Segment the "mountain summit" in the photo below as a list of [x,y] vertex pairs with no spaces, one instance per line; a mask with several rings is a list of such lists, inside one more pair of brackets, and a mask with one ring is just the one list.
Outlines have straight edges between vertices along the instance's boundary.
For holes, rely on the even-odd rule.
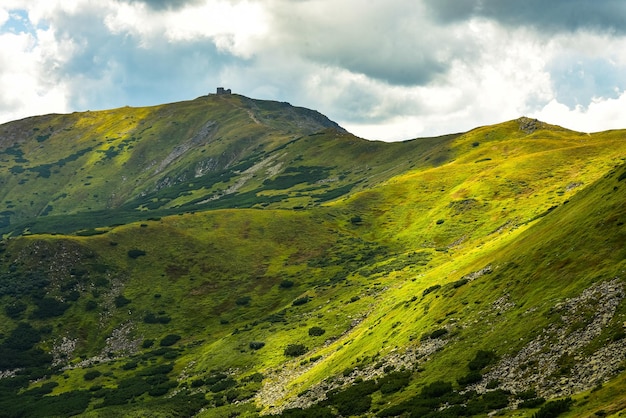
[[366,416],[370,417],[529,416],[603,416],[619,414],[626,406],[626,301],[626,201],[626,131],[582,134],[525,117],[456,134],[391,143],[369,141],[355,137],[318,112],[276,102],[256,100],[233,94],[212,94],[194,100],[160,106],[33,117],[0,126],[1,231],[0,256],[0,409],[5,416],[190,416],[211,417],[277,415],[288,417]]

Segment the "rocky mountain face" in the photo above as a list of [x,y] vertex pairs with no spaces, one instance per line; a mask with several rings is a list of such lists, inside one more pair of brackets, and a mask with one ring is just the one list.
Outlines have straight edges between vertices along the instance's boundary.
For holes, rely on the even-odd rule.
[[211,95],[190,101],[154,107],[40,116],[0,126],[1,231],[0,270],[0,405],[6,416],[194,416],[211,417],[277,415],[289,417],[364,416],[594,416],[618,415],[626,406],[626,310],[624,282],[626,269],[626,201],[626,130],[587,135],[526,118],[446,136],[386,144],[357,138],[317,112],[281,103],[256,100],[236,95]]

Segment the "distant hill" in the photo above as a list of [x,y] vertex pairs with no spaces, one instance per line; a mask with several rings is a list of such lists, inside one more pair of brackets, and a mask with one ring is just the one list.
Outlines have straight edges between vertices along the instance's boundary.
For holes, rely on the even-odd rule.
[[161,106],[33,117],[0,126],[1,242],[0,251],[0,409],[5,416],[152,416],[249,417],[271,414],[289,417],[368,416],[373,417],[528,416],[616,416],[626,408],[626,244],[626,130],[582,134],[525,117],[463,133],[388,144],[357,138],[316,111],[234,95],[210,95],[193,100]]

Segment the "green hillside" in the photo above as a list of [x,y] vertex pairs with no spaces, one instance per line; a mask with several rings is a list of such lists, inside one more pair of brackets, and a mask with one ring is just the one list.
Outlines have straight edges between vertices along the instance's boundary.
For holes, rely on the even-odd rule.
[[626,130],[586,135],[525,118],[449,136],[392,143],[372,142],[354,137],[318,113],[282,103],[213,95],[186,102],[147,108],[36,117],[0,126],[3,233],[0,262],[0,405],[5,416],[151,416],[250,417],[270,414],[291,417],[362,416],[380,417],[535,416],[615,416],[626,409],[626,311],[624,282],[626,269]]
[[319,113],[284,103],[255,100],[236,95],[209,95],[191,101],[145,108],[122,108],[114,110],[34,117],[0,126],[0,200],[4,207],[0,214],[0,232],[64,233],[197,210],[240,207],[263,207],[286,208],[316,206],[352,191],[369,187],[413,167],[445,160],[445,140],[435,138],[414,143],[385,144],[356,138]]

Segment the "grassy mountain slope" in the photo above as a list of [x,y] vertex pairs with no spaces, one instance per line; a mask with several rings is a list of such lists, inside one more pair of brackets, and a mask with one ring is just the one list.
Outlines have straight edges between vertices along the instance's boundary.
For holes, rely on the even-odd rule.
[[[611,415],[623,410],[626,306],[624,302],[626,146],[624,130],[587,135],[524,118],[455,135],[390,144],[370,142],[353,137],[318,114],[279,103],[255,101],[239,96],[211,96],[184,103],[147,109],[122,109],[101,113],[43,117],[4,125],[6,201],[5,230],[14,234],[3,242],[0,264],[0,354],[0,405],[7,415],[86,416],[254,416],[271,413],[287,416],[483,416],[495,410],[505,416],[527,416],[570,406],[569,416]],[[72,160],[66,156],[93,132],[118,132],[112,152],[106,141]],[[88,173],[98,195],[89,206],[74,197],[83,190],[75,180]],[[68,191],[45,215],[26,205],[46,206],[54,193],[47,182],[54,179]],[[89,123],[72,141],[56,127],[48,138],[37,139],[47,125],[74,130]],[[37,148],[56,139],[72,144],[53,156]],[[154,138],[139,135],[139,118],[154,126]],[[47,178],[41,174],[44,157],[57,162]],[[210,160],[221,168],[194,177]],[[204,143],[192,139],[213,129]],[[118,145],[134,135],[134,145]],[[16,236],[26,226],[32,234]],[[33,132],[21,141],[18,133]]]
[[[42,116],[6,124],[0,127],[0,168],[1,200],[6,208],[0,213],[1,232],[67,232],[194,210],[227,207],[287,207],[316,205],[343,195],[353,189],[367,187],[405,170],[411,165],[425,164],[428,157],[441,158],[442,139],[423,140],[418,144],[386,144],[366,141],[353,136],[317,112],[283,103],[255,100],[236,95],[209,95],[195,100],[146,108],[123,108],[107,111]],[[399,156],[406,157],[398,164]]]

